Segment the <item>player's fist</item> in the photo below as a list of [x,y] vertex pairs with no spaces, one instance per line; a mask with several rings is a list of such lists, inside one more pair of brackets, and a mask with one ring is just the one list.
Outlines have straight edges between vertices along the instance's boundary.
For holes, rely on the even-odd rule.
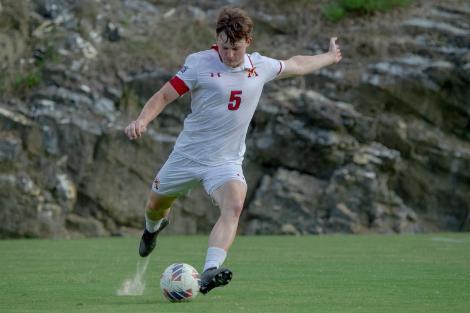
[[146,130],[147,125],[142,121],[138,119],[138,120],[133,121],[126,127],[124,132],[129,139],[132,140],[140,138],[144,133]]
[[334,63],[339,63],[342,58],[342,57],[339,45],[336,43],[337,37],[332,37],[331,39],[330,37],[329,52],[332,57]]

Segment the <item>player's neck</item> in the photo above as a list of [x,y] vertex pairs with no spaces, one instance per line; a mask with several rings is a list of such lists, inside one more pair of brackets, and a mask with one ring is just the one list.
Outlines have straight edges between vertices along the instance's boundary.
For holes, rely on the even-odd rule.
[[242,59],[240,63],[235,66],[231,66],[224,63],[226,66],[234,69],[238,68],[243,66],[244,62],[244,59]]

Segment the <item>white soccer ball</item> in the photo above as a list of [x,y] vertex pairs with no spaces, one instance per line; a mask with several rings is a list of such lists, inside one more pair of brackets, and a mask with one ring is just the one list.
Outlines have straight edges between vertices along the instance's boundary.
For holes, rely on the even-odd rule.
[[167,267],[160,277],[160,286],[163,294],[169,301],[174,302],[189,301],[195,298],[199,292],[200,284],[199,273],[190,265],[183,263],[176,263]]

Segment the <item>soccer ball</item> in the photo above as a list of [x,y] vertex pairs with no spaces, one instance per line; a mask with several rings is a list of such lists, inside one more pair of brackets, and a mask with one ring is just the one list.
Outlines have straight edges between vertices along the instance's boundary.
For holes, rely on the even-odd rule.
[[190,265],[183,263],[176,263],[167,267],[160,277],[160,286],[163,294],[169,301],[174,302],[189,301],[193,299],[198,295],[200,286],[199,283],[200,281],[198,272]]

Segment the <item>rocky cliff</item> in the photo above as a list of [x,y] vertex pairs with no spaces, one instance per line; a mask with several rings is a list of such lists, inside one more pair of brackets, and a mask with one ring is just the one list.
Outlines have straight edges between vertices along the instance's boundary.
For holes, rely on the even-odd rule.
[[[286,58],[294,54],[313,54],[325,51],[329,36],[337,35],[345,58],[341,64],[301,78],[273,82],[266,87],[248,134],[245,167],[249,190],[240,230],[243,234],[317,234],[338,232],[355,233],[390,233],[470,230],[470,52],[470,7],[465,1],[436,1],[417,1],[408,8],[362,17],[352,16],[334,25],[321,18],[319,4],[304,8],[294,5],[290,9],[239,1],[253,15],[257,29],[254,48],[273,57]],[[144,102],[176,71],[187,53],[207,48],[212,42],[211,31],[217,10],[225,1],[196,1],[191,4],[141,0],[109,1],[0,1],[1,91],[0,110],[0,237],[59,237],[120,235],[133,232],[143,226],[143,209],[152,179],[168,155],[189,109],[189,97],[184,97],[168,107],[142,140],[130,142],[123,135],[123,127],[137,115]],[[217,210],[199,187],[177,202],[172,213],[171,233],[207,233],[217,218]]]

